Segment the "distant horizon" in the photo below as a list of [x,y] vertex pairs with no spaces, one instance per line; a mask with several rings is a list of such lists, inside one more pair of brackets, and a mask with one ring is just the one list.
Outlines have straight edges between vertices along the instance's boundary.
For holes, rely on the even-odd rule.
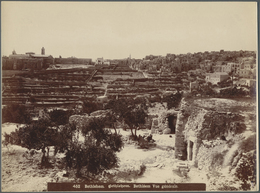
[[[189,53],[193,54],[197,53],[212,52],[221,52],[219,51],[224,50],[226,52],[235,52],[242,51],[240,50],[229,50],[222,49],[218,50],[210,50],[194,52],[181,53],[177,54],[173,53],[165,53],[164,55],[154,54],[150,54],[146,55],[141,58],[135,58],[131,56],[131,59],[143,59],[147,56],[151,55],[156,56],[162,56],[162,57],[167,55],[168,54],[181,55],[181,54],[185,55]],[[45,55],[50,55],[54,58],[59,58],[61,56],[63,58],[68,58],[72,57],[79,58],[84,58],[89,59],[96,60],[97,58],[86,57],[82,57],[72,56],[63,57],[62,55],[56,56],[51,55],[53,54],[46,54],[45,52]],[[129,57],[121,58],[105,58],[103,57],[104,59],[113,60],[122,59],[126,59]],[[32,51],[27,51],[23,53],[17,53],[15,49],[16,54],[25,54],[29,52],[32,52],[36,54],[41,54],[39,51],[39,53]],[[256,50],[242,50],[243,51],[256,52]],[[5,56],[10,57],[8,56],[13,54],[12,53],[12,52],[8,55],[2,55],[3,58]],[[98,58],[102,58],[102,56],[100,57],[98,57]],[[47,49],[44,46],[45,50]]]
[[248,50],[257,51],[257,2],[130,2],[62,2],[51,1],[45,2],[1,1],[1,55],[9,56],[14,49],[17,54],[23,54],[29,52],[41,53],[41,48],[45,46],[45,54],[55,57],[61,56],[65,58],[73,56],[79,58],[89,58],[94,59],[102,57],[106,59],[120,59],[127,58],[131,55],[132,58],[141,59],[148,55],[166,55],[167,53],[178,54],[193,53],[209,51],[230,50]]

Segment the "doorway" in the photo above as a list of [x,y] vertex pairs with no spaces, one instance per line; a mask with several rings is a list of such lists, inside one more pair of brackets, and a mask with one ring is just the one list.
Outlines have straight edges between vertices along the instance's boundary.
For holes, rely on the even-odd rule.
[[193,148],[194,142],[193,141],[189,141],[188,144],[188,160],[191,161],[192,161],[193,153]]
[[168,118],[168,124],[170,125],[168,125],[171,130],[171,134],[175,134],[176,126],[177,116],[175,115],[170,115]]

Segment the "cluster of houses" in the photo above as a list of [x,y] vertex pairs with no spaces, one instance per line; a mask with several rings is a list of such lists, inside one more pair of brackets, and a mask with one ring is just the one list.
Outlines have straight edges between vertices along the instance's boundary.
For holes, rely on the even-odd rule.
[[150,73],[158,72],[162,74],[167,73],[170,75],[171,73],[182,72],[199,69],[203,70],[206,74],[205,81],[213,83],[211,84],[216,84],[227,79],[231,76],[236,76],[243,80],[247,79],[251,80],[251,83],[243,83],[246,81],[241,81],[241,85],[246,85],[250,86],[255,82],[256,74],[256,53],[249,51],[238,51],[232,52],[221,50],[218,52],[213,52],[195,53],[193,54],[189,53],[184,55],[167,54],[166,56],[155,56],[151,55],[147,56],[142,60],[131,60],[129,63],[130,67],[134,69],[144,71]]
[[[142,59],[132,59],[131,56],[125,59],[115,60],[110,60],[102,58],[97,58],[95,62],[88,58],[78,58],[74,57],[64,58],[60,57],[58,58],[54,58],[50,55],[45,55],[44,46],[41,50],[41,54],[36,54],[32,52],[28,52],[24,54],[18,54],[14,51],[9,57],[2,57],[2,70],[19,70],[30,69],[39,70],[48,68],[50,65],[61,64],[78,64],[95,65],[95,68],[101,69],[110,68],[119,64],[125,64],[137,71],[141,71],[149,77],[155,74],[159,74],[161,76],[171,76],[171,74],[193,70],[200,69],[206,73],[205,81],[216,84],[227,79],[231,76],[235,76],[241,79],[246,79],[255,80],[256,76],[256,53],[252,51],[233,51],[235,52],[221,50],[219,51],[207,52],[202,53],[200,52],[192,54],[191,53],[175,55],[176,54],[168,54],[165,56],[161,56],[149,55]],[[253,85],[247,81],[246,85]],[[243,85],[245,80],[240,83]]]
[[[227,79],[231,76],[239,77],[241,79],[248,79],[252,80],[251,82],[255,81],[256,75],[256,63],[253,57],[248,57],[250,58],[245,58],[236,63],[234,62],[230,62],[222,64],[218,64],[214,66],[211,64],[212,69],[213,73],[207,73],[206,76],[206,81],[213,83],[211,84],[216,84]],[[252,83],[248,84],[248,83],[245,84],[241,83],[241,85],[245,85],[250,86],[252,85]]]

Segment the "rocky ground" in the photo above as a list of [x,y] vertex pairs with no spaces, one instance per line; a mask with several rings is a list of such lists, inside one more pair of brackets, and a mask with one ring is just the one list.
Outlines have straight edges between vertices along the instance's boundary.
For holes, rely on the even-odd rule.
[[[177,169],[176,166],[178,161],[174,159],[174,148],[175,140],[174,135],[162,135],[156,134],[152,136],[155,141],[156,146],[149,149],[141,149],[131,141],[126,141],[123,150],[118,153],[119,163],[119,167],[115,169],[106,172],[111,175],[115,174],[114,179],[118,182],[154,183],[162,183],[199,182],[204,183],[206,178],[205,174],[198,174],[197,168],[191,168],[188,177],[184,177]],[[41,168],[39,164],[41,157],[41,152],[37,150],[33,156],[29,154],[27,149],[19,146],[11,145],[13,146],[2,147],[2,191],[14,192],[31,191],[47,191],[47,182],[67,182],[75,180],[73,179],[63,177],[65,170],[61,164],[63,154],[59,154],[54,158],[51,151],[51,158],[52,168]],[[2,131],[8,133],[17,128],[17,124],[3,124]],[[129,134],[128,131],[120,130],[120,132],[126,139]],[[146,130],[142,130],[137,134],[145,134],[149,132]],[[140,176],[140,166],[145,168],[143,173]]]
[[[109,170],[104,173],[107,179],[117,182],[156,183],[206,183],[207,191],[218,190],[217,186],[222,183],[228,186],[239,188],[239,182],[234,181],[233,177],[228,174],[224,169],[216,173],[209,173],[192,166],[186,176],[177,169],[178,162],[183,162],[189,165],[189,163],[175,159],[174,154],[175,136],[170,134],[165,135],[153,134],[153,138],[156,145],[148,149],[141,149],[133,142],[127,139],[131,132],[120,129],[119,132],[123,137],[125,142],[124,147],[117,155],[119,159],[119,167],[114,169]],[[66,173],[62,160],[63,154],[59,154],[54,157],[51,155],[52,168],[41,168],[39,164],[41,157],[41,152],[37,151],[32,156],[25,152],[29,151],[22,147],[11,145],[13,146],[2,147],[2,170],[1,174],[2,186],[2,191],[18,192],[27,191],[47,191],[47,182],[65,182],[76,181],[73,178],[63,177],[63,174]],[[256,107],[254,102],[229,100],[223,99],[216,99],[200,100],[193,102],[199,106],[211,108],[217,107],[221,110],[229,111],[233,112],[242,110],[246,118],[247,132],[251,135],[252,130],[250,127],[254,121],[251,117]],[[15,130],[20,125],[9,123],[2,124],[2,135]],[[162,105],[157,104],[150,113],[157,113],[165,109]],[[149,134],[150,130],[142,130],[137,132],[137,135]]]

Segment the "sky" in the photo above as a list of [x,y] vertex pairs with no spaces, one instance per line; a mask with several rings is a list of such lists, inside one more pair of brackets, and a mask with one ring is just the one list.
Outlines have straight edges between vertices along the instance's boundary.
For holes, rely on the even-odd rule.
[[143,58],[147,55],[160,55],[164,56],[168,53],[177,54],[181,54],[210,51],[218,51],[222,49],[229,51],[249,50],[253,51],[257,51],[257,6],[256,2],[60,2],[6,1],[1,1],[1,55],[9,56],[14,49],[17,54],[23,54],[29,52],[41,53],[41,48],[45,47],[45,54],[55,57],[66,57],[91,58],[94,60],[99,57],[107,59],[120,59],[129,57],[136,58]]

